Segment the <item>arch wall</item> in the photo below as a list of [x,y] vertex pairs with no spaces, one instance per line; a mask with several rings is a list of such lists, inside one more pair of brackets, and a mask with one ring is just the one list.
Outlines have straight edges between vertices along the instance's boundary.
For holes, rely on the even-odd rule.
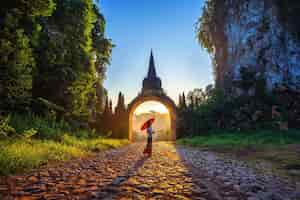
[[165,95],[153,95],[145,96],[139,95],[141,96],[138,96],[134,99],[132,101],[128,106],[128,114],[129,120],[128,118],[129,126],[129,131],[128,129],[129,139],[131,141],[133,141],[133,132],[132,121],[134,112],[139,105],[147,101],[156,101],[163,104],[168,110],[169,112],[171,124],[171,140],[174,141],[176,140],[176,131],[177,111],[176,105],[171,98]]

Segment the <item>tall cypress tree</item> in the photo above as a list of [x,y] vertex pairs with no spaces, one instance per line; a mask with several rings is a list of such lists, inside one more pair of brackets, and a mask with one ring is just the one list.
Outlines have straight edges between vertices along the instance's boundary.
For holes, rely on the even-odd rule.
[[112,101],[113,100],[109,100],[109,115],[111,115],[112,117],[113,114]]
[[119,91],[117,106],[115,107],[114,124],[114,136],[118,138],[123,138],[127,137],[128,125],[128,117],[126,109],[125,100],[124,95],[120,92]]
[[182,98],[181,94],[179,94],[178,101],[178,108],[181,109],[182,109]]
[[106,96],[104,110],[103,115],[108,115],[109,111],[109,100],[107,96]]
[[112,107],[112,101],[106,95],[104,110],[101,116],[98,128],[97,128],[98,130],[97,131],[101,134],[107,135],[108,133],[112,131],[112,127],[114,123],[113,115],[111,105]]
[[182,98],[182,105],[183,109],[186,109],[187,107],[185,94],[183,91]]
[[126,112],[126,108],[124,98],[124,96],[120,91],[118,97],[117,106],[115,108],[115,114],[116,116],[123,115],[124,112]]

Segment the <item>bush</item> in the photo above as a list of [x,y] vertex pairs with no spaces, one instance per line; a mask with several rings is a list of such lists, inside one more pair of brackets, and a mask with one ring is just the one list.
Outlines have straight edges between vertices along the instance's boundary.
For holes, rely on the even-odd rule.
[[22,137],[42,139],[60,140],[64,133],[68,133],[70,135],[75,136],[79,138],[93,138],[97,137],[95,130],[83,129],[75,128],[70,126],[68,122],[61,120],[57,121],[50,117],[42,117],[31,113],[27,114],[14,113],[0,119],[0,136],[5,137]]
[[30,128],[32,129],[26,130],[22,133],[22,136],[26,139],[30,139],[35,135],[37,134],[37,130],[34,129],[34,128]]
[[0,137],[8,137],[12,135],[15,135],[16,134],[16,130],[12,127],[9,125],[10,117],[9,115],[8,117],[4,117],[1,119],[0,120]]
[[25,132],[31,129],[33,129],[37,132],[34,134],[35,137],[43,139],[51,139],[58,140],[63,132],[70,132],[70,134],[72,130],[70,126],[64,121],[63,120],[59,121],[55,121],[52,119],[45,117],[40,117],[31,113],[27,114],[28,115],[13,113],[15,114],[11,114],[11,119],[10,117],[9,125],[15,128],[17,133],[21,135]]
[[[299,124],[300,120],[300,93],[291,88],[284,86],[280,86],[272,91],[266,92],[265,89],[265,82],[262,78],[258,77],[255,83],[255,92],[252,94],[247,93],[239,95],[235,93],[227,93],[214,87],[210,92],[203,93],[205,98],[198,104],[192,103],[189,103],[186,108],[179,108],[178,132],[183,136],[190,136],[201,135],[210,130],[217,129],[234,130],[232,131],[244,130],[273,129],[274,130],[294,128],[295,129],[300,128]],[[249,91],[250,84],[251,80],[247,79],[246,83],[241,84],[246,91]],[[191,95],[197,97],[197,94],[190,93]],[[275,119],[274,114],[278,115]]]

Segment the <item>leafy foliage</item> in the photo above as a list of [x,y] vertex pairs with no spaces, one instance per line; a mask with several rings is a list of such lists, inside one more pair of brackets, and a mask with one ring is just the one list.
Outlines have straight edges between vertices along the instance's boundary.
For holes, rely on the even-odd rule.
[[38,75],[36,81],[35,97],[41,97],[61,106],[72,116],[83,121],[88,121],[92,116],[96,106],[99,93],[96,92],[102,87],[102,83],[105,76],[105,65],[109,63],[109,59],[111,54],[112,45],[111,41],[105,38],[104,31],[105,22],[103,16],[100,14],[98,9],[91,0],[82,0],[78,1],[58,1],[56,10],[52,16],[48,18],[45,24],[45,28],[42,34],[44,45],[41,45],[40,50],[42,53],[39,60],[38,71]]
[[223,62],[221,67],[217,61],[226,61],[226,47],[222,48],[216,48],[218,44],[226,45],[226,37],[224,31],[225,27],[224,26],[225,13],[224,9],[225,1],[210,0],[206,0],[203,9],[202,14],[198,21],[196,29],[197,35],[198,40],[202,47],[206,49],[210,54],[213,60],[213,69],[215,81],[217,86],[220,87],[223,81],[224,75],[225,62]]
[[213,0],[207,0],[204,7],[203,8],[203,12],[201,17],[200,18],[199,17],[197,30],[198,34],[198,39],[202,46],[202,47],[206,48],[209,53],[213,53],[214,51],[215,46],[214,44],[214,40],[217,39],[217,32],[220,31],[221,26],[220,28],[217,23],[218,21],[217,17],[218,15],[218,5],[217,1]]
[[[179,107],[179,118],[178,131],[184,136],[200,135],[204,134],[210,130],[217,129],[221,129],[238,131],[247,130],[267,129],[282,130],[287,130],[290,128],[299,128],[300,104],[298,103],[300,99],[300,93],[290,88],[282,86],[275,89],[270,93],[266,93],[266,87],[264,79],[250,72],[249,73],[241,69],[242,79],[236,82],[242,92],[238,95],[230,93],[224,93],[224,91],[217,88],[208,87],[205,91],[198,89],[191,91],[188,96],[188,105],[185,107]],[[254,89],[252,93],[248,92],[250,88]]]
[[9,115],[8,117],[6,117],[2,119],[0,119],[0,137],[5,137],[5,138],[15,134],[16,132],[16,130],[12,127],[9,125],[10,117]]
[[24,134],[22,134],[25,139],[30,139],[39,132],[33,128],[32,128],[28,130],[26,130],[22,133]]
[[96,105],[101,111],[101,100],[105,94],[97,91],[103,90],[103,81],[105,77],[106,67],[109,62],[113,45],[111,41],[105,37],[105,20],[98,8],[92,0],[67,1],[63,0],[37,0],[29,1],[14,0],[9,2],[1,3],[0,12],[0,96],[1,100],[0,109],[6,113],[13,112],[34,112],[57,120],[64,118],[70,121],[78,121],[86,127],[88,122],[95,117]]
[[[60,137],[63,132],[71,132],[72,130],[68,123],[62,120],[58,122],[57,122],[51,118],[42,117],[36,116],[37,115],[31,113],[29,114],[19,114],[15,113],[10,115],[10,118],[8,122],[7,122],[9,126],[14,127],[16,134],[20,136],[20,137],[25,136],[26,138],[26,135],[31,137],[33,136],[37,138],[48,139],[52,139],[59,140]],[[76,132],[75,130],[72,131]]]
[[65,120],[57,121],[52,118],[40,117],[32,113],[26,114],[13,113],[5,117],[0,117],[0,175],[4,175],[13,174],[19,172],[23,172],[49,162],[54,161],[62,161],[77,157],[89,155],[94,152],[96,152],[111,148],[116,148],[128,143],[128,140],[117,140],[98,137],[94,131],[89,131],[82,129],[75,129],[69,125]]
[[35,0],[30,2],[17,0],[6,2],[2,2],[0,7],[0,29],[1,27],[0,37],[0,96],[2,100],[1,103],[0,108],[5,110],[16,109],[20,110],[21,109],[28,108],[32,94],[32,76],[35,70],[36,62],[35,64],[34,45],[38,43],[38,39],[37,35],[41,28],[37,18],[49,16],[55,7],[55,3],[51,0],[46,1],[40,0]]

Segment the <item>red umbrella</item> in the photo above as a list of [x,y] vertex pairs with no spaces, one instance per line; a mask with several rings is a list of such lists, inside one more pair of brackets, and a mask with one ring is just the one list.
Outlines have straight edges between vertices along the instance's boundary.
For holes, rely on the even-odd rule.
[[142,131],[146,129],[152,124],[154,124],[152,123],[156,120],[153,118],[151,118],[145,122],[141,127],[141,129]]

